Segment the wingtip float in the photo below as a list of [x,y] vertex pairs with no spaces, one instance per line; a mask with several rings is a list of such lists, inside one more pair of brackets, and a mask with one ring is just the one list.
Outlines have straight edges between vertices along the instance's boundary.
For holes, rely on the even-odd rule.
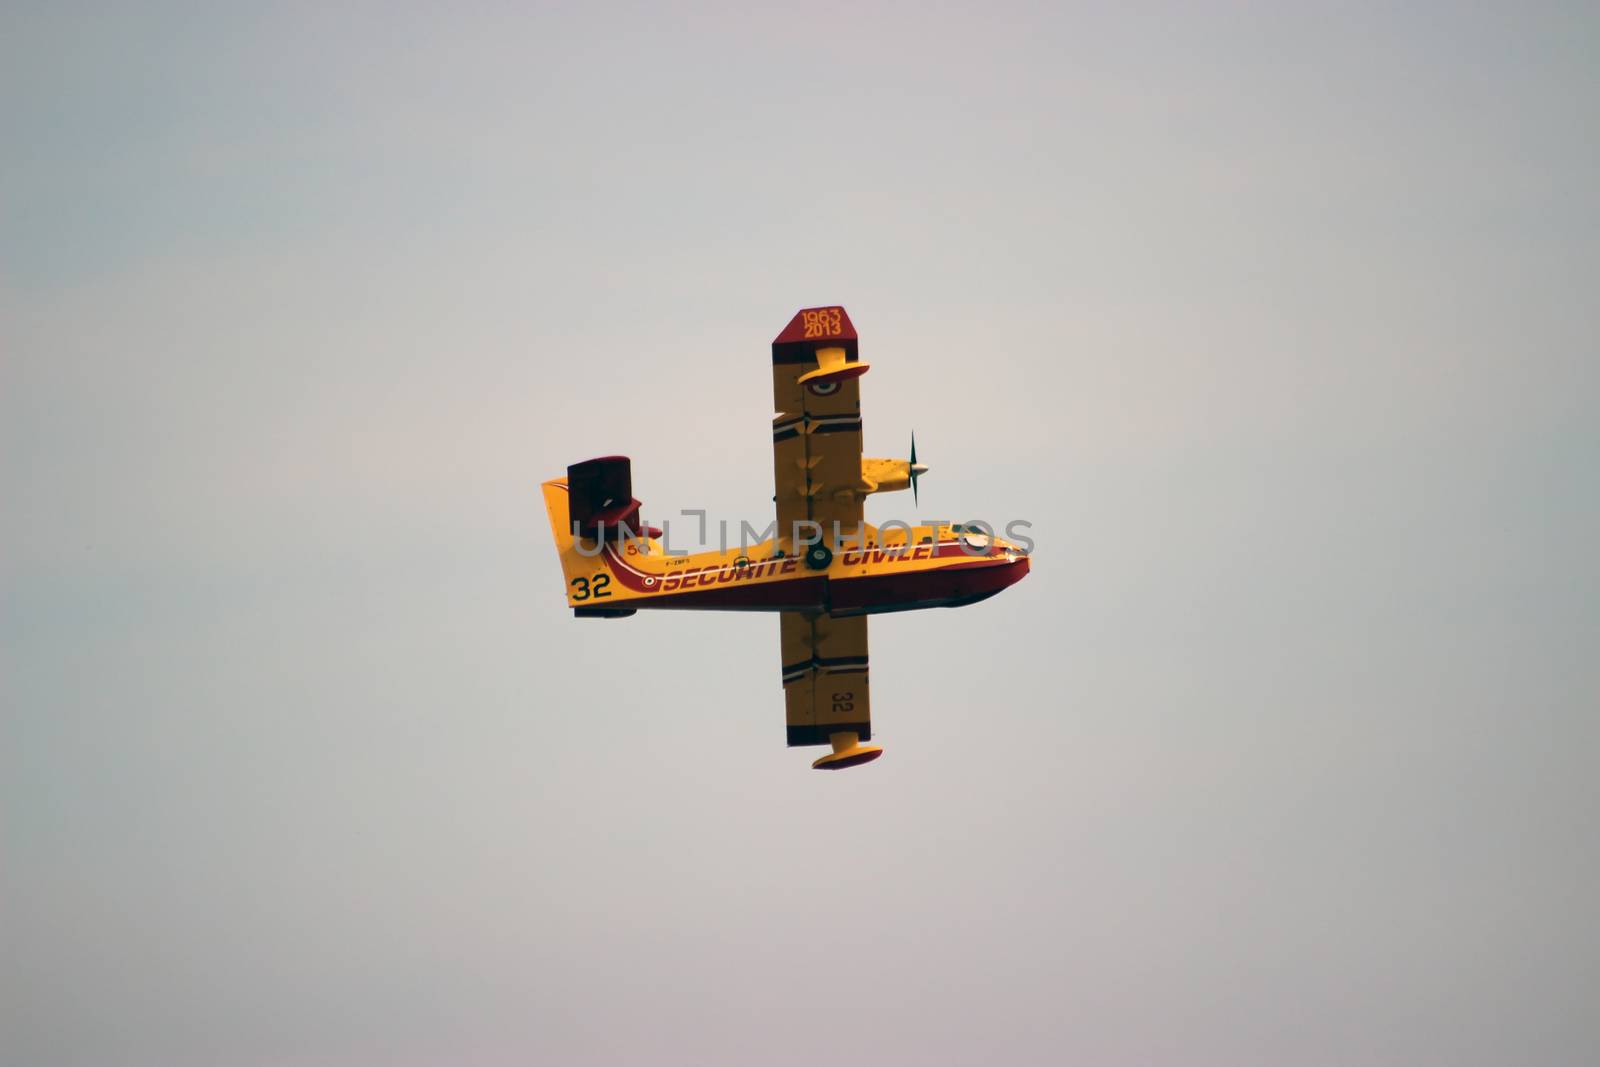
[[802,308],[772,342],[775,411],[773,434],[776,535],[753,546],[687,555],[666,555],[657,529],[642,526],[628,457],[606,456],[578,463],[542,487],[567,588],[568,605],[578,617],[618,618],[653,609],[761,611],[779,613],[782,674],[789,746],[827,745],[832,750],[811,764],[830,771],[869,763],[882,754],[872,738],[868,677],[867,617],[874,614],[971,604],[995,595],[1029,573],[1029,555],[1023,546],[992,533],[958,525],[864,524],[864,500],[873,493],[912,489],[929,467],[917,461],[914,436],[908,460],[863,457],[859,383],[869,366],[859,360],[859,337],[843,307]]

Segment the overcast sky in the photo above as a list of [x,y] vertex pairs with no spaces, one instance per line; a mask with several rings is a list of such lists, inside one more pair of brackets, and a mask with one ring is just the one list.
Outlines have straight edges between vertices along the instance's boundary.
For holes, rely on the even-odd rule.
[[[1582,1065],[1600,1061],[1600,562],[1600,300],[1600,19],[1584,5],[984,5],[342,6],[9,5],[0,30],[0,1061],[33,1067],[625,1064]],[[813,750],[785,750],[776,618],[725,613],[572,619],[536,485],[593,454],[628,453],[648,518],[696,507],[763,526],[771,517],[769,342],[799,306],[838,302],[861,332],[866,452],[928,461],[921,501],[873,499],[868,516],[1032,521],[1033,574],[985,604],[872,620],[873,704],[883,760],[843,775],[812,773]]]

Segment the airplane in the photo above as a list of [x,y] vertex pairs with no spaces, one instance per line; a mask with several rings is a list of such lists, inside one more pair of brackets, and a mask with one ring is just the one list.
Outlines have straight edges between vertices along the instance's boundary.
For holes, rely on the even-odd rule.
[[775,407],[773,429],[776,535],[752,546],[690,554],[668,554],[659,529],[642,524],[639,501],[632,496],[631,461],[625,456],[607,456],[569,465],[566,477],[545,481],[542,489],[567,589],[568,605],[578,617],[619,618],[654,609],[761,611],[778,613],[788,746],[830,746],[811,766],[832,771],[864,764],[880,756],[883,748],[872,743],[868,672],[867,617],[874,614],[977,603],[1002,591],[1029,573],[1029,553],[1022,546],[975,525],[885,523],[881,529],[864,523],[863,502],[869,494],[916,488],[928,466],[917,463],[914,434],[908,460],[863,458],[859,379],[870,367],[859,359],[859,338],[843,306],[802,308],[771,344]]

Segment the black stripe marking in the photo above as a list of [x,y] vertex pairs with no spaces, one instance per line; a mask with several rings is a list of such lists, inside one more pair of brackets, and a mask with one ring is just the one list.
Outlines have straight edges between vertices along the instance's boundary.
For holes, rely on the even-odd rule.
[[846,364],[859,362],[859,341],[845,338],[820,338],[772,345],[772,364],[777,365],[789,365],[810,364],[815,366],[817,362],[817,351],[821,348],[844,348],[846,353]]
[[823,671],[834,674],[851,673],[866,673],[869,661],[869,656],[851,656],[829,657],[814,656],[811,660],[783,665],[781,674],[785,684],[798,679],[811,671]]
[[792,747],[829,744],[831,733],[846,731],[858,733],[860,741],[865,742],[872,740],[871,721],[863,721],[854,723],[835,723],[822,726],[812,725],[787,725],[787,744]]

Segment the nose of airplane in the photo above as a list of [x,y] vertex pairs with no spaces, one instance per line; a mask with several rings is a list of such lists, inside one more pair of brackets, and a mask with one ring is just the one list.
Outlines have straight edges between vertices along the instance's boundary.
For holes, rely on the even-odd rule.
[[1029,573],[1030,561],[1027,555],[1019,554],[1009,548],[983,561],[993,566],[985,569],[990,571],[998,588],[1005,588],[1019,581]]

